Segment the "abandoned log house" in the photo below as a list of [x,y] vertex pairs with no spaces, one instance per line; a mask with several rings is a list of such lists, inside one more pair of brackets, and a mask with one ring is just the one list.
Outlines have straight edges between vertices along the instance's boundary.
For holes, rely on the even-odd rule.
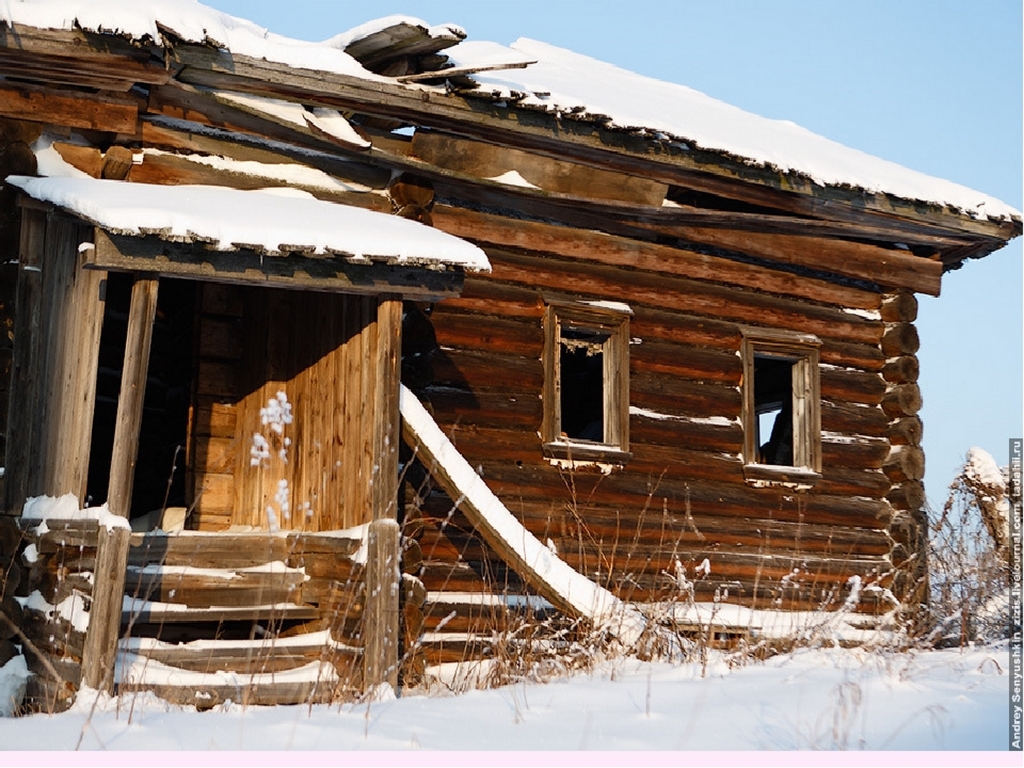
[[0,178],[0,427],[4,642],[21,637],[30,670],[26,708],[65,707],[81,684],[123,691],[146,689],[185,703],[334,701],[383,684],[413,686],[437,663],[488,658],[496,644],[600,630],[631,645],[660,630],[677,637],[713,630],[722,643],[784,631],[781,617],[844,609],[851,627],[871,627],[924,599],[924,527],[915,294],[938,295],[943,274],[1021,234],[1021,213],[976,191],[893,166],[804,131],[541,43],[521,41],[512,48],[468,40],[460,28],[391,17],[317,44],[289,40],[197,4],[138,0],[125,18],[65,18],[48,4],[8,4],[0,13]]

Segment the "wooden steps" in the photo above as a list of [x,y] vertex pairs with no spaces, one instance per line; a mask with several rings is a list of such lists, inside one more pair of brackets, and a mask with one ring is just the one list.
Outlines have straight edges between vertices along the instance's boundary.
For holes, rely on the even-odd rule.
[[[246,704],[287,704],[336,701],[357,696],[362,687],[362,649],[358,640],[343,640],[359,630],[361,569],[352,559],[362,543],[358,535],[246,532],[133,535],[129,552],[116,679],[118,692],[150,691],[172,702],[208,708],[228,700]],[[352,615],[337,616],[339,605],[352,609]]]

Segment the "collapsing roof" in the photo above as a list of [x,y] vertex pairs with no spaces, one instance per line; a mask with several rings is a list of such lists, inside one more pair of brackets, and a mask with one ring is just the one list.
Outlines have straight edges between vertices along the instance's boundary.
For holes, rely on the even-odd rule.
[[[466,32],[452,25],[433,26],[409,17],[389,17],[316,44],[275,35],[260,27],[188,0],[139,0],[131,4],[109,1],[36,0],[7,3],[0,11],[0,20],[10,25],[110,32],[141,42],[180,41],[209,45],[243,56],[372,81],[388,81],[409,89],[451,90],[504,107],[508,105],[547,112],[668,143],[674,151],[700,156],[709,153],[749,166],[793,175],[823,187],[860,190],[950,208],[979,219],[1020,221],[1021,213],[1001,201],[957,184],[919,173],[820,137],[792,123],[759,117],[680,85],[658,81],[543,43],[521,38],[510,49],[474,41],[462,42]],[[422,71],[409,71],[411,58]]]

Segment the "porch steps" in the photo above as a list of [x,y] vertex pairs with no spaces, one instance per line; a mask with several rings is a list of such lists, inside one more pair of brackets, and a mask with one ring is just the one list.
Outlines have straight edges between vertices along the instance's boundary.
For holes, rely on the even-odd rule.
[[[309,575],[324,571],[318,564],[327,555],[344,557],[357,552],[361,539],[327,535],[310,544],[313,534],[269,534],[265,532],[218,533],[134,534],[129,553],[116,679],[119,693],[149,691],[172,702],[208,708],[228,700],[243,704],[279,704],[335,701],[353,696],[360,690],[362,648],[334,639],[348,636],[358,616],[339,626],[331,606],[338,602],[338,583]],[[306,550],[315,551],[316,557],[305,558]]]

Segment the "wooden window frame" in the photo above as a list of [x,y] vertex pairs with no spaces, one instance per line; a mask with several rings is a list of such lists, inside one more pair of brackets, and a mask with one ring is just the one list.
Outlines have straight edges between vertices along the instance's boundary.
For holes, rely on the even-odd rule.
[[[744,477],[748,481],[758,483],[782,482],[809,485],[820,479],[821,464],[820,385],[820,339],[813,335],[775,329],[755,328],[743,328],[741,355],[743,363],[742,404]],[[758,430],[754,382],[756,357],[769,357],[792,362],[793,433],[793,465],[766,464],[758,461]]]
[[[545,342],[543,360],[545,374],[543,397],[543,420],[541,433],[544,455],[554,459],[621,464],[633,457],[629,450],[629,319],[631,312],[628,308],[549,302],[546,307],[544,319]],[[575,330],[590,331],[607,337],[603,343],[603,415],[604,435],[601,441],[568,438],[561,430],[561,343],[563,327]]]

